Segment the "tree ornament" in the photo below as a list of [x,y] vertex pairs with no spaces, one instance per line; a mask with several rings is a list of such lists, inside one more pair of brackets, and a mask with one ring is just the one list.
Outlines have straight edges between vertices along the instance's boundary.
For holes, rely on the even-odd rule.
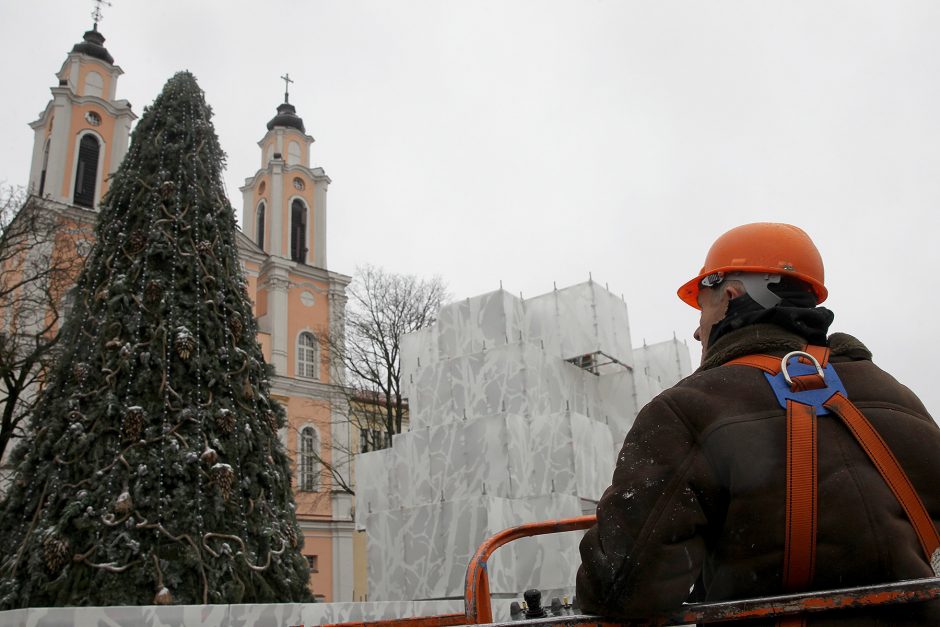
[[56,535],[50,532],[43,541],[43,555],[46,566],[50,573],[57,573],[64,565],[67,561],[69,556],[69,545],[67,540]]
[[114,509],[115,513],[123,515],[130,512],[133,508],[133,500],[126,488],[118,497],[115,503]]
[[223,408],[215,414],[215,421],[218,428],[226,433],[230,433],[234,431],[236,422],[235,415],[229,409]]
[[165,586],[160,588],[154,596],[153,605],[169,605],[173,603],[173,599],[172,595],[168,589]]
[[243,384],[243,397],[249,400],[253,399],[255,395],[255,391],[253,386],[251,384],[250,380],[246,378]]
[[124,417],[124,431],[125,439],[131,441],[136,441],[140,439],[145,415],[143,408],[139,406],[131,406],[126,409]]
[[196,345],[195,339],[187,327],[183,326],[179,326],[176,330],[176,334],[174,344],[177,352],[181,359],[188,360]]
[[207,240],[201,240],[196,247],[198,252],[203,255],[207,255],[211,253],[212,247],[211,242]]
[[211,477],[212,483],[218,487],[224,500],[228,500],[234,486],[235,478],[233,469],[229,464],[217,463],[211,467]]
[[218,455],[216,451],[210,447],[207,447],[203,452],[200,457],[202,461],[211,466],[215,465],[218,459]]

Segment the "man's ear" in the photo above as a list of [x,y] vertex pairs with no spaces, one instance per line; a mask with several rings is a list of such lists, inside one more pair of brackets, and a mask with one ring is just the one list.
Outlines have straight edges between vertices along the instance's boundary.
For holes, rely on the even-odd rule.
[[733,299],[741,296],[747,293],[746,291],[740,283],[733,283],[729,284],[726,284],[723,288],[726,296],[729,301]]

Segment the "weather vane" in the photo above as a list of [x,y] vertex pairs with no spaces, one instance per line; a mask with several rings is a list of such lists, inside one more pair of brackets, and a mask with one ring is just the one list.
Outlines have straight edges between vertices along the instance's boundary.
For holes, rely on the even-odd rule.
[[102,20],[103,16],[101,10],[102,4],[109,7],[113,5],[106,0],[92,0],[95,2],[96,6],[92,14],[94,22],[94,30],[97,30],[98,23]]
[[[284,101],[285,103],[289,102],[289,84],[295,82],[289,77],[289,72],[279,78],[285,81],[285,96]],[[97,0],[95,1],[101,1]]]

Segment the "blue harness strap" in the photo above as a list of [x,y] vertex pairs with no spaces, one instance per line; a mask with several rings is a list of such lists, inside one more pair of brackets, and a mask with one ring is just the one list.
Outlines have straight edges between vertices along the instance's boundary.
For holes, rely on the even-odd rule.
[[[830,410],[824,407],[824,403],[830,399],[836,392],[848,397],[844,386],[835,370],[831,364],[827,364],[823,369],[824,387],[794,391],[791,386],[786,380],[785,372],[782,371],[775,375],[768,372],[764,373],[781,407],[785,409],[789,400],[814,407],[817,416],[829,414]],[[816,375],[817,372],[813,364],[806,364],[797,359],[792,359],[788,365],[788,371],[792,379],[806,375]]]

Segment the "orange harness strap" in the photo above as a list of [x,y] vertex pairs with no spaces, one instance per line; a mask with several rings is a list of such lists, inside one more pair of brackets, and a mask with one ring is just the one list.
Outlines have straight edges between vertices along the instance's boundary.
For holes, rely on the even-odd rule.
[[940,537],[930,516],[909,479],[890,449],[875,429],[853,403],[840,393],[836,393],[824,403],[825,407],[840,417],[849,429],[878,470],[902,506],[918,537],[928,561],[935,570],[940,556],[937,552],[940,547]]
[[815,563],[817,514],[817,430],[815,410],[813,406],[788,399],[787,407],[786,528],[783,582],[786,592],[804,591],[812,581]]

